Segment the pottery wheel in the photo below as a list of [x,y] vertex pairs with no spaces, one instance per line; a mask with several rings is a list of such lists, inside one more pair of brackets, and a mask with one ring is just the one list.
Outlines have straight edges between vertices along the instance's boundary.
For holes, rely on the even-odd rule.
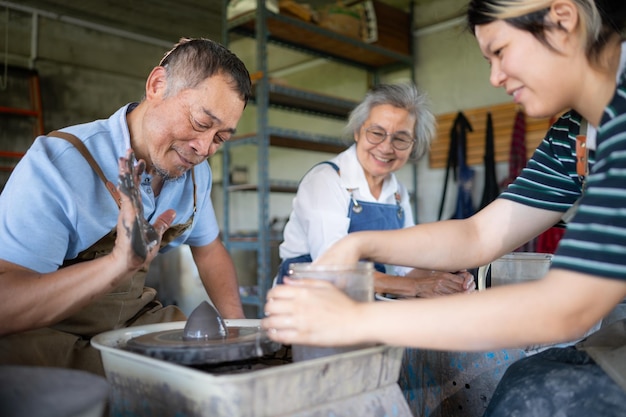
[[183,329],[171,330],[146,334],[129,340],[126,347],[130,351],[152,357],[185,365],[211,364],[243,360],[262,356],[273,353],[280,349],[281,345],[270,340],[259,327],[247,327],[227,326],[228,335],[222,338],[203,340],[183,340]]

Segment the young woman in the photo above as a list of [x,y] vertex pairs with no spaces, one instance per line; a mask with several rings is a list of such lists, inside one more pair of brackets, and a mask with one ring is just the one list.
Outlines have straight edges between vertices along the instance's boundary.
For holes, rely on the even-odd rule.
[[[554,225],[566,214],[567,230],[556,251],[550,271],[542,280],[493,288],[483,292],[422,300],[361,304],[353,302],[331,286],[313,281],[290,282],[269,292],[263,326],[275,340],[285,343],[339,345],[372,342],[446,350],[488,350],[578,339],[626,297],[626,107],[625,46],[622,35],[626,20],[626,2],[602,0],[471,0],[468,9],[468,24],[491,67],[490,83],[505,89],[529,116],[545,117],[570,109],[550,130],[522,174],[498,199],[469,219],[439,222],[393,231],[352,233],[337,243],[316,261],[320,264],[351,263],[364,258],[395,264],[442,270],[469,268],[492,261]],[[499,385],[485,414],[491,416],[626,415],[626,321],[617,321],[575,347],[550,349],[512,364]]]

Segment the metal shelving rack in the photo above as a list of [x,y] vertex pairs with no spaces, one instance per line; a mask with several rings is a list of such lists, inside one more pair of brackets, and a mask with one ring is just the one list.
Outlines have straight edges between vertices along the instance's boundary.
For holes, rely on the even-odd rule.
[[[308,22],[268,11],[265,6],[265,0],[257,0],[256,10],[247,14],[230,20],[226,19],[228,0],[223,0],[223,16],[222,37],[224,45],[228,45],[231,32],[255,38],[257,66],[255,74],[253,101],[257,111],[256,130],[254,134],[234,138],[224,144],[222,155],[222,177],[224,214],[223,241],[227,249],[255,250],[257,255],[257,293],[241,297],[244,304],[256,306],[260,315],[275,272],[271,270],[271,247],[281,242],[271,235],[269,206],[270,192],[296,192],[296,184],[283,184],[270,180],[268,166],[270,147],[280,147],[327,152],[335,154],[345,149],[347,145],[340,138],[268,126],[268,108],[273,107],[345,120],[357,102],[314,92],[271,83],[268,73],[268,43],[298,50],[313,56],[317,56],[362,69],[370,74],[374,83],[378,82],[381,74],[403,68],[410,68],[412,77],[414,69],[413,54],[403,54],[330,31]],[[230,197],[231,192],[245,192],[256,191],[258,195],[258,233],[256,237],[235,237],[231,234]],[[231,185],[229,178],[231,162],[230,148],[252,143],[257,146],[258,182],[253,185]]]

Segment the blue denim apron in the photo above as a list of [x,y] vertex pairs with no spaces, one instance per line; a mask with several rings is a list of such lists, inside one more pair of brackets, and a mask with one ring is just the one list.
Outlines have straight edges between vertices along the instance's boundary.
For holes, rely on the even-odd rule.
[[[353,196],[353,189],[348,189],[350,196],[350,204],[348,210],[347,217],[350,218],[350,223],[348,233],[360,231],[387,230],[401,229],[404,225],[405,214],[400,204],[400,195],[397,191],[395,194],[396,204],[386,204],[367,202],[356,200]],[[310,254],[305,254],[296,257],[285,259],[280,263],[276,284],[283,284],[283,277],[289,275],[289,266],[293,263],[312,262],[312,258]],[[383,264],[375,263],[375,269],[380,272],[385,272],[385,267]],[[340,174],[339,168],[334,162],[326,161],[319,164],[325,163],[330,165]]]

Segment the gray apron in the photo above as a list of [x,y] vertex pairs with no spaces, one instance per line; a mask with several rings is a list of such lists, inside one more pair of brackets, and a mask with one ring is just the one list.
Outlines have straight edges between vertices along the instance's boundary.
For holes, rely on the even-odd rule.
[[563,348],[552,348],[519,360],[511,365],[506,371],[495,390],[483,417],[507,417],[516,415],[534,417],[548,417],[557,416],[580,417],[596,416],[609,417],[626,417],[626,386],[625,382],[626,368],[626,320],[622,319],[598,331],[576,345]]

